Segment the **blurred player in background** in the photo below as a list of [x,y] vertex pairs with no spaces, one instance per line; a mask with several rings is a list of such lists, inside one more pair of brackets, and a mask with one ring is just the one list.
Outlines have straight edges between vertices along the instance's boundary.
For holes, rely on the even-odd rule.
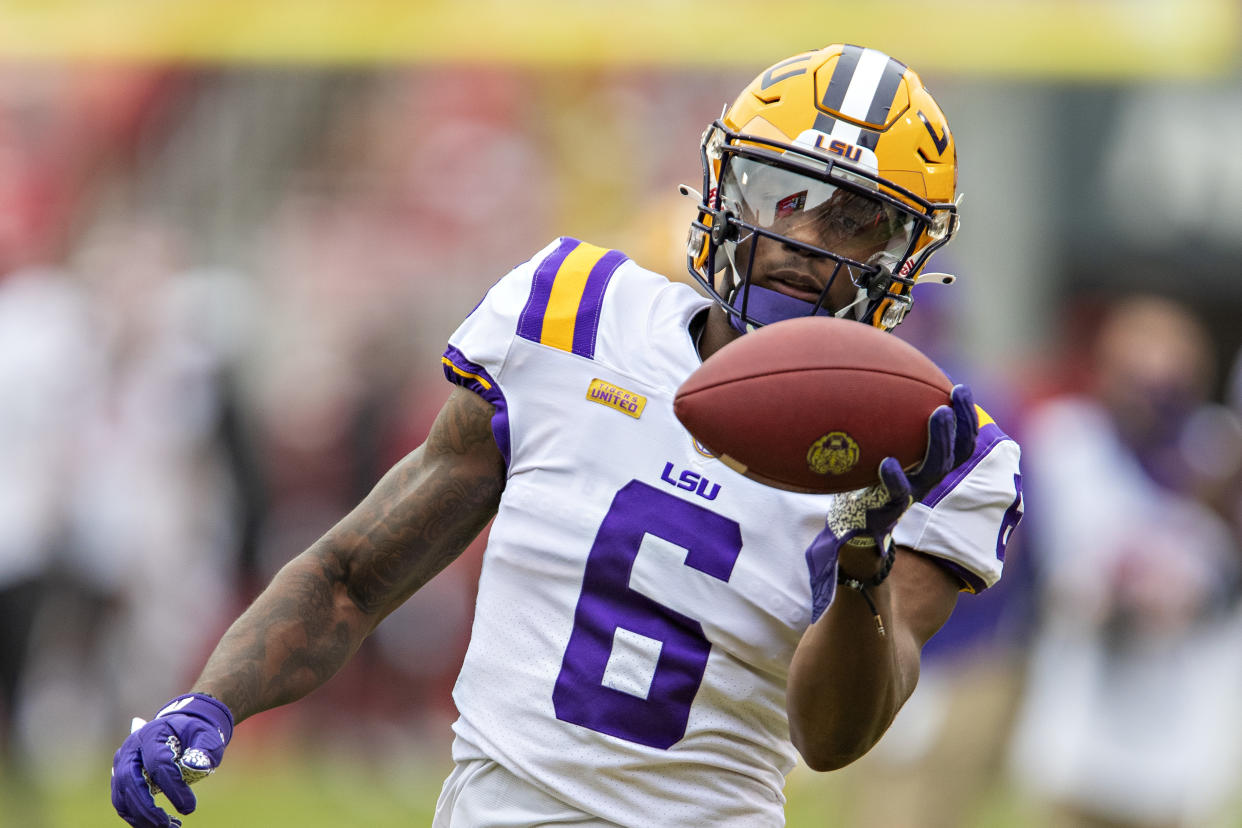
[[1200,495],[1216,455],[1238,456],[1224,441],[1197,438],[1214,376],[1214,359],[1203,323],[1178,303],[1151,296],[1136,296],[1110,306],[1092,352],[1090,392],[1054,398],[1034,411],[1024,435],[1032,501],[1038,505],[1030,549],[1038,607],[1024,692],[1012,744],[1014,780],[1025,793],[1054,809],[1054,824],[1068,826],[1180,826],[1216,824],[1234,790],[1242,753],[1235,735],[1242,723],[1239,589],[1242,578],[1236,535]]
[[784,780],[799,755],[817,771],[842,767],[871,749],[916,685],[921,647],[950,615],[960,591],[980,591],[999,579],[1005,545],[1022,512],[1017,446],[976,408],[965,385],[929,419],[926,459],[908,474],[890,457],[870,488],[839,496],[795,494],[764,486],[732,473],[693,440],[671,413],[674,391],[703,360],[752,328],[810,314],[832,314],[889,331],[901,321],[927,260],[957,230],[955,146],[945,118],[913,70],[877,50],[838,45],[784,59],[758,77],[703,137],[704,193],[689,238],[689,268],[709,296],[644,269],[620,252],[561,237],[501,279],[453,334],[443,358],[446,377],[457,385],[423,445],[398,464],[351,514],[285,567],[221,640],[191,692],[172,701],[126,740],[113,763],[113,804],[132,826],[168,825],[147,781],[184,814],[196,807],[188,784],[216,768],[236,722],[309,693],[339,669],[383,618],[452,561],[494,517],[480,582],[472,639],[456,686],[455,767],[442,789],[435,826],[782,825]]

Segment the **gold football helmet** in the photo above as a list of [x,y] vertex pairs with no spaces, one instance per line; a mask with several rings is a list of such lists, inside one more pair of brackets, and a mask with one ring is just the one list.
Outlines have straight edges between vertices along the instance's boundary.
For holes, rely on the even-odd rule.
[[[915,72],[882,52],[851,45],[834,45],[783,60],[761,73],[704,133],[701,150],[704,178],[698,213],[689,231],[688,270],[728,312],[732,322],[741,330],[800,315],[835,313],[888,330],[899,324],[911,303],[910,291],[931,254],[950,240],[957,228],[955,143],[944,115]],[[759,246],[779,245],[806,258],[831,260],[829,280],[812,302],[751,284]],[[856,288],[852,302],[835,310],[826,305],[834,281],[848,277]]]

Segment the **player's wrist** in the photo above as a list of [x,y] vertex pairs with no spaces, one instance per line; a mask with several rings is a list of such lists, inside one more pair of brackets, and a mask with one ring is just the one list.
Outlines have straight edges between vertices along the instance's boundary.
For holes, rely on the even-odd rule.
[[172,699],[155,715],[156,719],[176,714],[194,716],[214,726],[218,732],[223,744],[227,744],[231,739],[235,721],[232,711],[225,703],[210,695],[199,692],[191,692]]
[[859,535],[844,542],[840,547],[837,571],[838,580],[849,579],[877,586],[886,578],[891,567],[894,548],[891,539],[886,539],[883,553],[873,537],[867,535]]
[[875,570],[865,577],[855,577],[849,569],[839,565],[837,571],[837,585],[856,592],[865,602],[874,619],[879,637],[886,637],[886,631],[881,613],[876,603],[873,592],[884,583],[891,571],[895,558],[896,548],[890,537],[885,539],[885,554],[881,557],[873,557],[872,561],[876,566]]

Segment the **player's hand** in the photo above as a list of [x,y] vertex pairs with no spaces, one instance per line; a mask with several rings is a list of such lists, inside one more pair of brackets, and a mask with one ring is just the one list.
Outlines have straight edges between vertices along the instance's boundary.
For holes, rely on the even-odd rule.
[[923,501],[954,470],[965,464],[973,454],[978,434],[979,424],[971,390],[965,384],[958,384],[951,390],[950,406],[940,406],[930,416],[928,426],[928,450],[921,465],[908,476],[915,501]]
[[868,575],[874,585],[882,581],[892,564],[894,553],[892,533],[897,522],[913,502],[926,498],[953,470],[966,462],[974,451],[978,428],[972,395],[968,387],[958,384],[951,392],[951,405],[937,407],[928,420],[928,448],[920,465],[908,475],[895,458],[889,457],[880,464],[877,484],[863,489],[836,495],[831,504],[825,527],[806,550],[812,595],[812,622],[816,621],[832,602],[839,576],[838,568],[843,550],[848,549],[849,555],[871,561],[873,568]]
[[189,814],[196,808],[196,798],[188,786],[213,772],[220,762],[233,730],[233,717],[227,706],[215,699],[201,694],[190,694],[173,699],[148,723],[136,717],[130,734],[115,755],[112,773],[112,803],[118,814],[134,828],[164,828],[181,825],[180,821],[155,805],[154,794],[162,792],[180,814]]

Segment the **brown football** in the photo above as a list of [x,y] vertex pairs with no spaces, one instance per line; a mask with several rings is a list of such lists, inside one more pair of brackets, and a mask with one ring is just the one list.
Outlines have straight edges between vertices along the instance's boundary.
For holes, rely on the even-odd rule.
[[733,341],[704,361],[679,388],[674,399],[674,413],[692,435],[730,467],[766,485],[802,492],[837,493],[876,484],[878,465],[887,456],[896,457],[907,470],[916,467],[927,449],[927,419],[938,406],[948,404],[953,383],[927,356],[897,337],[856,321],[824,317],[805,317],[764,326]]

